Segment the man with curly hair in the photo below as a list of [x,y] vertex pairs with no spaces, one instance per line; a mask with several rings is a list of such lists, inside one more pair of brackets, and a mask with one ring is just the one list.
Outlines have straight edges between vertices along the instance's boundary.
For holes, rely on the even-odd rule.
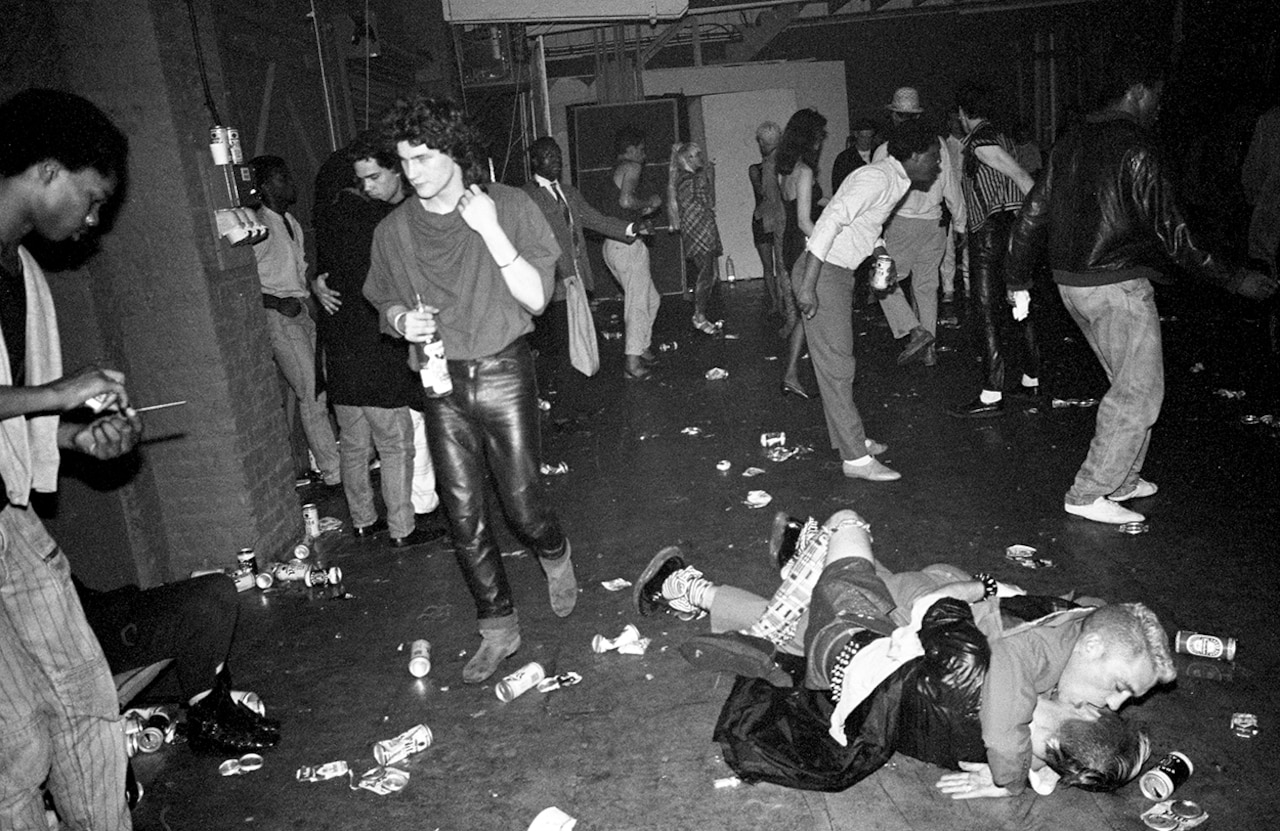
[[561,252],[548,223],[532,199],[521,190],[498,184],[480,185],[483,163],[481,137],[453,102],[420,96],[398,100],[383,117],[382,127],[415,194],[384,219],[376,228],[364,296],[379,310],[384,331],[408,341],[410,366],[420,369],[421,344],[434,334],[442,340],[453,389],[439,398],[424,393],[428,439],[458,561],[477,607],[482,644],[462,671],[465,683],[481,683],[521,646],[518,618],[493,530],[495,517],[485,503],[486,478],[493,482],[514,532],[534,551],[548,579],[551,609],[560,618],[572,612],[578,596],[570,545],[547,501],[539,477],[540,441],[534,361],[525,337],[553,294],[555,265]]

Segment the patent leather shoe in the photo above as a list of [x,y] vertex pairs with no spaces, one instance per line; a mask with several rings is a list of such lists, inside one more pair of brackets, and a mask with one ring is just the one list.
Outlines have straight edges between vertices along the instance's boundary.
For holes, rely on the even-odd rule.
[[784,511],[779,511],[775,515],[771,532],[768,549],[770,562],[776,565],[779,571],[783,571],[795,556],[799,537],[804,521],[791,516]]
[[385,519],[379,519],[369,525],[361,526],[353,526],[353,532],[355,537],[360,540],[370,540],[376,535],[384,533],[388,531],[388,527]]
[[636,609],[643,616],[649,616],[659,610],[667,608],[668,604],[663,595],[663,584],[669,575],[686,567],[686,563],[681,555],[679,547],[671,546],[662,549],[654,556],[636,581],[633,593],[633,601]]
[[792,687],[792,679],[776,662],[777,650],[774,644],[766,639],[735,632],[724,633],[696,636],[685,641],[679,648],[681,655],[695,668],[713,671],[720,671],[750,678],[763,678],[778,687]]
[[1003,400],[990,403],[983,403],[979,397],[967,403],[948,409],[948,415],[957,418],[987,418],[1003,416],[1005,412]]
[[392,547],[399,548],[406,548],[425,544],[436,541],[444,537],[448,531],[437,525],[415,527],[414,531],[403,537],[390,539]]
[[793,384],[783,380],[780,387],[781,393],[784,398],[790,395],[794,395],[802,399],[811,399],[811,394],[798,384]]

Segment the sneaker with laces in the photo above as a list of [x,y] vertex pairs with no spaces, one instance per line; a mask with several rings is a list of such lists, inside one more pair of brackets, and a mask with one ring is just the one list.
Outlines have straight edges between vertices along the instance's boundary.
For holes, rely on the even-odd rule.
[[1141,522],[1145,520],[1144,515],[1128,509],[1105,497],[1099,497],[1094,502],[1083,505],[1075,505],[1068,503],[1064,503],[1064,510],[1068,513],[1100,523],[1120,525],[1132,522]]
[[1139,478],[1133,489],[1122,495],[1113,495],[1107,498],[1114,502],[1121,502],[1133,499],[1149,497],[1155,495],[1158,491],[1157,485],[1144,479]]

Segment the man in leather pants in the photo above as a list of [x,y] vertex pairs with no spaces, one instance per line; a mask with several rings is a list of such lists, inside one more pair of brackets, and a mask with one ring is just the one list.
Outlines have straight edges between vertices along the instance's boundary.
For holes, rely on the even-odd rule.
[[551,610],[562,618],[573,610],[578,592],[568,541],[546,500],[539,476],[540,452],[539,416],[533,358],[525,337],[552,296],[555,266],[561,251],[542,212],[524,191],[498,184],[480,185],[483,160],[478,134],[452,102],[419,96],[398,100],[383,119],[384,134],[392,141],[416,198],[407,199],[376,228],[364,296],[378,309],[385,332],[408,340],[412,367],[419,368],[422,343],[435,334],[442,340],[452,389],[440,397],[424,396],[428,440],[458,562],[477,607],[482,644],[463,670],[464,683],[481,683],[521,646],[518,618],[492,526],[497,517],[486,506],[486,478],[492,481],[514,532],[534,551],[548,579]]
[[1008,266],[1010,300],[1029,305],[1028,289],[1042,248],[1047,243],[1049,264],[1063,302],[1102,364],[1112,385],[1099,404],[1095,433],[1086,458],[1064,500],[1065,511],[1097,522],[1119,524],[1144,520],[1143,515],[1118,503],[1155,495],[1158,486],[1140,477],[1152,430],[1160,412],[1164,388],[1161,330],[1152,281],[1165,279],[1168,260],[1227,290],[1251,299],[1265,299],[1275,292],[1276,282],[1262,274],[1228,267],[1198,248],[1172,198],[1174,188],[1164,175],[1149,127],[1158,115],[1162,85],[1159,63],[1133,51],[1115,66],[1106,106],[1056,143],[1042,178],[1021,209],[1013,234]]
[[[975,334],[980,343],[984,386],[976,399],[948,410],[950,415],[960,418],[983,418],[1003,415],[1007,356],[1000,329],[1007,323],[1004,261],[1012,222],[1025,194],[1031,190],[1034,181],[1013,159],[1013,143],[987,120],[994,110],[989,90],[980,86],[967,86],[957,93],[958,116],[966,134],[962,144],[962,186],[968,219],[968,243],[971,293],[970,303],[979,328]],[[1030,321],[1018,322],[1025,353],[1021,387],[1025,395],[1038,395],[1039,350]]]

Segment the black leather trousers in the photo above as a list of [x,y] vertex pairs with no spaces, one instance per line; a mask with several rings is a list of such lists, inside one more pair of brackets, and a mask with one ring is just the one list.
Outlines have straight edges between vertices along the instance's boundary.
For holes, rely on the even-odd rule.
[[492,481],[513,532],[542,559],[556,559],[566,554],[566,541],[556,516],[546,502],[540,478],[540,429],[534,361],[523,336],[497,354],[482,359],[448,361],[454,390],[445,398],[426,398],[425,414],[427,438],[435,467],[440,498],[447,514],[458,563],[475,602],[481,622],[514,615],[513,600],[492,526],[493,518],[486,507],[486,480]]
[[1017,329],[1026,353],[1023,371],[1031,377],[1039,377],[1040,355],[1031,317],[1021,322],[1014,322],[1007,302],[1004,266],[1010,234],[1017,211],[1003,211],[990,216],[982,227],[968,234],[970,277],[970,315],[975,324],[971,328],[981,355],[985,390],[1004,391],[1006,363],[1002,347],[1001,328],[1011,325]]

